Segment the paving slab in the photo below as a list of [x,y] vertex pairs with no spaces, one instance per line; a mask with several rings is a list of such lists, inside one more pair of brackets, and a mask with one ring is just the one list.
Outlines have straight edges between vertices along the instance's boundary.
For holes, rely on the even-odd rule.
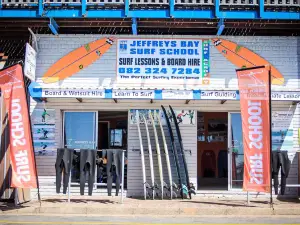
[[120,198],[114,197],[97,197],[77,196],[71,199],[70,204],[67,200],[65,196],[59,196],[56,198],[43,198],[41,204],[35,200],[14,208],[14,204],[0,205],[0,213],[5,214],[17,214],[21,215],[30,214],[48,215],[52,214],[59,215],[104,215],[118,215],[122,216],[138,215],[161,216],[196,216],[241,215],[265,216],[270,215],[300,215],[300,203],[299,199],[293,199],[279,200],[275,199],[272,208],[267,199],[253,199],[248,206],[246,199],[216,198],[197,197],[192,200],[185,199],[165,200],[146,200],[129,198],[125,198],[123,204],[120,203]]

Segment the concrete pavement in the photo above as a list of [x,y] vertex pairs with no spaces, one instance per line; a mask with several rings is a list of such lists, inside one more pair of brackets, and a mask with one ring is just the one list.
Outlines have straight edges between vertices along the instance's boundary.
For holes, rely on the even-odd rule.
[[64,224],[62,225],[71,224],[79,224],[86,225],[84,224],[112,225],[136,225],[159,224],[165,224],[163,225],[172,224],[217,224],[295,224],[300,223],[300,216],[266,216],[262,217],[252,216],[242,216],[244,217],[230,216],[193,217],[175,216],[117,216],[89,216],[79,217],[74,215],[70,216],[52,216],[40,215],[28,216],[20,215],[18,216],[4,215],[0,217],[0,224],[35,224]]
[[41,205],[37,201],[33,201],[16,208],[14,205],[0,205],[0,216],[12,214],[17,215],[35,214],[38,215],[79,215],[83,216],[90,215],[104,216],[108,215],[123,216],[182,216],[206,216],[217,215],[224,216],[233,215],[237,216],[250,215],[260,216],[283,215],[300,215],[300,201],[296,199],[289,199],[283,201],[275,200],[271,208],[268,199],[253,199],[248,206],[246,200],[247,199],[210,198],[196,197],[192,200],[144,200],[128,198],[124,198],[124,203],[120,205],[120,199],[116,197],[106,197],[96,198],[92,196],[75,196],[69,204],[64,196],[59,196],[55,198],[43,198]]

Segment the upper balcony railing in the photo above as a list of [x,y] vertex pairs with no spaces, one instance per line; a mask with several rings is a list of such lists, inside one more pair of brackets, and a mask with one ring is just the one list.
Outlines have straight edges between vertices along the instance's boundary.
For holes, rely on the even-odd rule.
[[49,17],[70,18],[79,17],[102,18],[123,18],[127,17],[136,18],[176,18],[211,19],[215,18],[232,19],[300,19],[300,0],[0,0],[0,17]]

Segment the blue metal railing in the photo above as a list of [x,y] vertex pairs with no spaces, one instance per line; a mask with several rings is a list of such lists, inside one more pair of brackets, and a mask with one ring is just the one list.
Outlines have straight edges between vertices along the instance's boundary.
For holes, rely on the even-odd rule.
[[128,17],[133,18],[182,18],[205,19],[221,18],[226,19],[287,19],[300,20],[300,0],[0,0],[0,17],[21,18],[36,18],[40,17],[59,18],[79,18],[83,17],[94,18],[124,18]]

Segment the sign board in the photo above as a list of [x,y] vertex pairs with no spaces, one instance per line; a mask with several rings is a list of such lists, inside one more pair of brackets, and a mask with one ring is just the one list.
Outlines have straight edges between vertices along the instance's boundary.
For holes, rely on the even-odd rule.
[[[169,100],[240,100],[240,94],[238,90],[173,90],[151,89],[140,89],[136,90],[120,89],[101,89],[93,88],[89,89],[69,88],[43,88],[40,86],[36,86],[31,85],[29,88],[31,97],[36,98],[66,97],[71,98],[94,98],[117,99],[140,99]],[[300,91],[289,92],[273,91],[272,94],[272,101],[300,101]]]
[[117,50],[117,76],[118,82],[122,81],[133,82],[142,81],[148,83],[168,82],[168,84],[189,83],[196,84],[194,85],[204,84],[203,79],[207,80],[209,77],[210,68],[209,70],[209,40],[195,39],[118,39]]
[[72,98],[103,98],[105,97],[105,93],[104,90],[96,89],[43,89],[42,92],[42,96],[40,97],[53,97]]
[[27,43],[26,44],[25,62],[24,71],[24,75],[30,79],[30,80],[35,81],[36,64],[36,60],[37,54],[35,50]]
[[112,94],[112,98],[117,98],[132,99],[136,98],[141,99],[154,99],[154,94],[155,96],[154,90],[113,90]]

